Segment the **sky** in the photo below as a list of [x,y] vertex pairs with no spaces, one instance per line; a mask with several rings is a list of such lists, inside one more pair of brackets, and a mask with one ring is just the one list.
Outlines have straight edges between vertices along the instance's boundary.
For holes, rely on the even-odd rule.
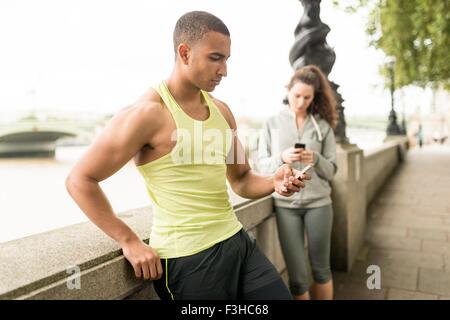
[[[228,104],[236,117],[266,118],[281,109],[286,85],[293,72],[287,58],[294,39],[293,32],[303,12],[302,4],[296,0],[252,0],[238,1],[200,0],[167,0],[161,1],[137,0],[0,0],[0,120],[12,118],[31,110],[43,111],[48,110],[75,115],[85,112],[98,113],[114,113],[131,104],[148,88],[170,74],[173,64],[172,32],[177,19],[185,12],[193,10],[206,10],[220,17],[230,29],[232,44],[227,76],[213,94]],[[329,79],[340,85],[339,91],[345,100],[344,104],[346,115],[388,115],[390,108],[389,92],[384,89],[383,79],[378,74],[378,68],[385,58],[381,52],[368,47],[368,39],[365,33],[365,12],[350,15],[332,6],[331,0],[322,0],[321,19],[332,28],[326,40],[338,55]],[[396,94],[398,102],[397,110],[412,113],[420,105],[425,106],[429,98],[426,92],[414,89]]]

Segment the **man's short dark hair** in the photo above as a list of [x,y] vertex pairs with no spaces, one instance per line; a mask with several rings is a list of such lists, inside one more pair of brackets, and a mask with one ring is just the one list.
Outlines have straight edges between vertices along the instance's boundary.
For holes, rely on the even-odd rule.
[[230,32],[222,20],[210,13],[203,11],[193,11],[185,14],[179,18],[175,26],[173,37],[175,55],[177,53],[177,49],[180,43],[186,43],[190,45],[203,38],[203,37],[207,32],[212,31],[218,32],[230,37]]

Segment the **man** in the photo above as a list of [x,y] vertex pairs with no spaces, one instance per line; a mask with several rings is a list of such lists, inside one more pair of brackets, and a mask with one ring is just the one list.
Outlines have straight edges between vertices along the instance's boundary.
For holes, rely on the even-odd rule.
[[[283,166],[272,176],[259,176],[252,172],[236,134],[236,121],[227,105],[209,94],[227,74],[227,60],[230,55],[230,34],[224,22],[209,13],[196,11],[183,15],[177,22],[174,32],[175,66],[169,78],[147,92],[135,103],[117,114],[71,171],[66,182],[67,189],[84,213],[103,231],[118,242],[126,258],[134,268],[136,277],[154,280],[155,291],[164,299],[290,299],[290,294],[273,266],[244,231],[230,204],[227,191],[226,178],[235,193],[246,198],[259,198],[277,192],[288,197],[305,186],[300,179],[310,179],[287,166]],[[133,158],[146,183],[148,191],[154,205],[154,218],[149,245],[144,244],[133,231],[114,214],[109,202],[99,186],[99,182],[111,176]]]

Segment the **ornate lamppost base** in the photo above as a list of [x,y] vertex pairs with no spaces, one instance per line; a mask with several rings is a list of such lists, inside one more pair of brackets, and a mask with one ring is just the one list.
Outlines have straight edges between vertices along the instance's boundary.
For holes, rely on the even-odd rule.
[[387,129],[387,135],[403,135],[402,129],[399,126],[397,122],[397,118],[396,113],[394,110],[391,110],[389,116],[389,123]]

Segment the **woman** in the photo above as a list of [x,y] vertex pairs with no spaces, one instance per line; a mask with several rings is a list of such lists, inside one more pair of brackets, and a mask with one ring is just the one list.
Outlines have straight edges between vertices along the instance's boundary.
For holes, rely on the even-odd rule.
[[261,172],[272,173],[284,162],[299,170],[311,163],[314,167],[308,171],[312,177],[301,192],[287,198],[273,194],[280,241],[288,271],[290,288],[295,299],[301,300],[310,299],[304,240],[306,231],[308,250],[314,282],[311,288],[311,296],[316,299],[333,299],[332,275],[330,268],[330,244],[333,215],[330,182],[337,170],[336,161],[336,144],[333,129],[336,125],[337,120],[336,103],[333,92],[327,79],[318,67],[312,65],[303,67],[295,72],[287,86],[289,107],[272,117],[266,122],[258,143],[258,167]]

